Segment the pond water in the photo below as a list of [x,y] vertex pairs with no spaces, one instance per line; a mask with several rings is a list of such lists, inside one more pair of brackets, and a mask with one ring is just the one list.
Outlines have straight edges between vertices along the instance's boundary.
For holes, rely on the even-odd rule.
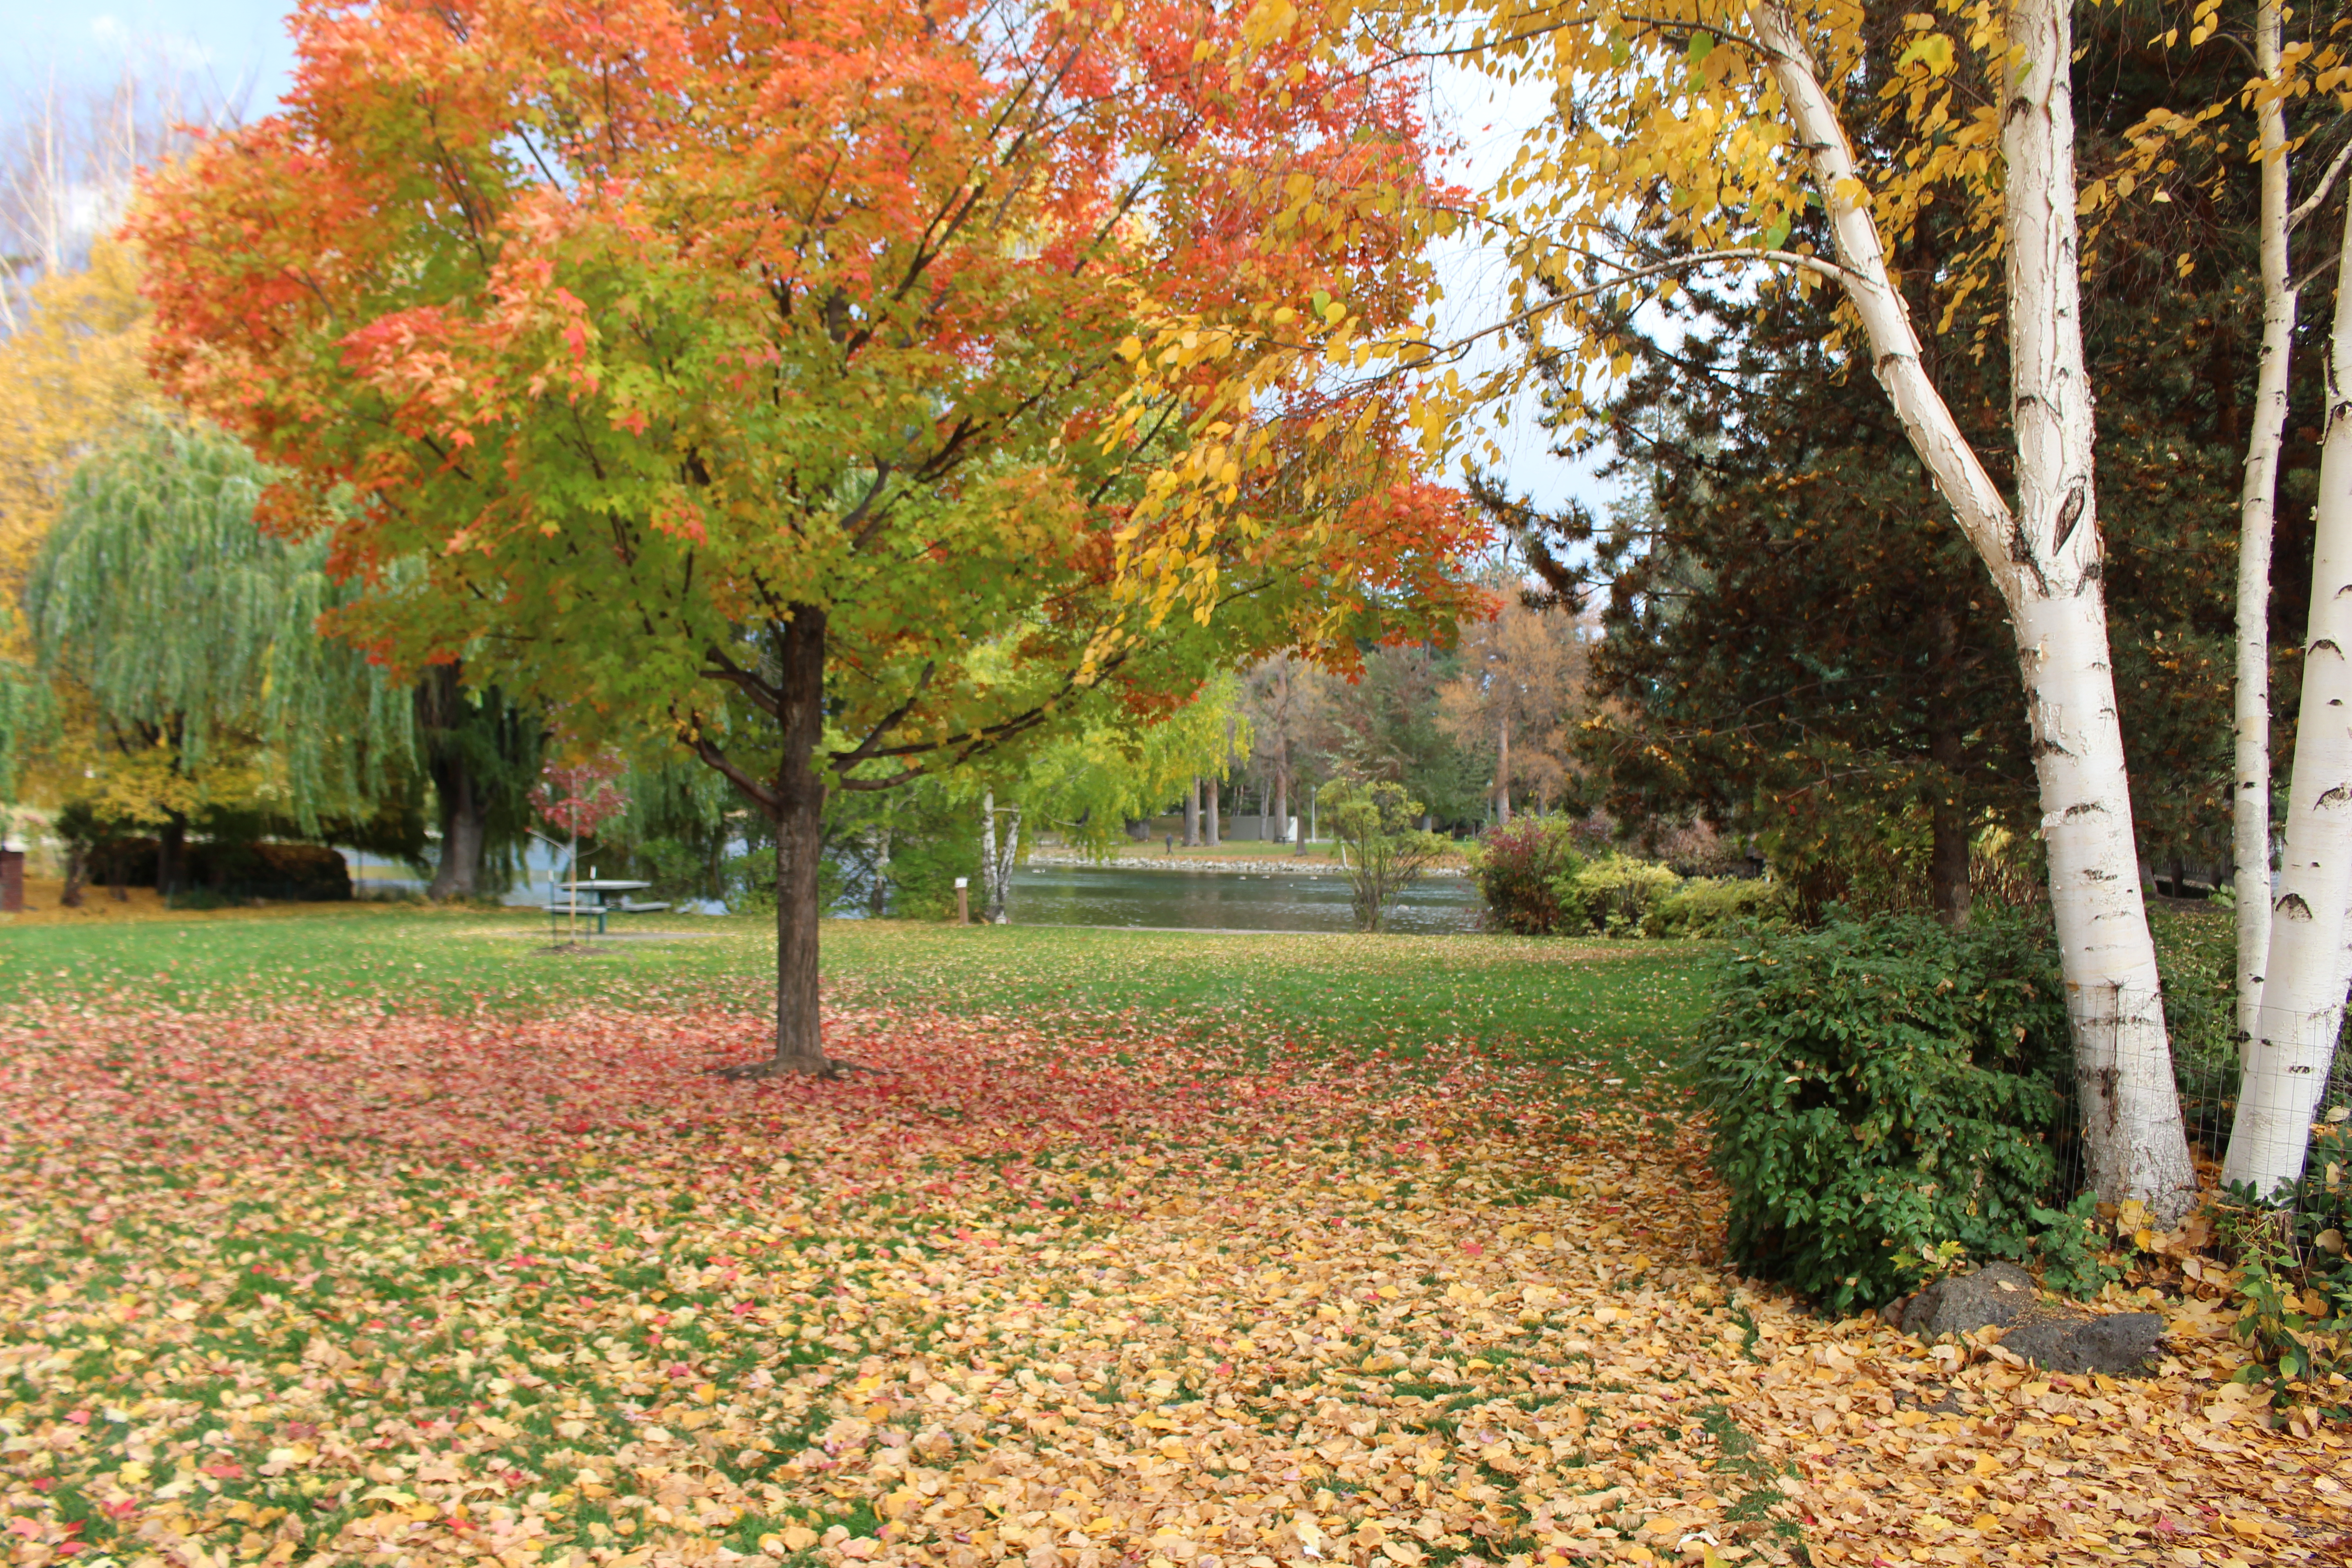
[[[1165,870],[1074,865],[1041,865],[1016,868],[1011,885],[1010,915],[1013,923],[1271,931],[1345,931],[1354,930],[1348,879],[1342,876]],[[1388,922],[1390,930],[1412,932],[1452,932],[1475,931],[1481,906],[1468,878],[1430,877],[1406,890]]]

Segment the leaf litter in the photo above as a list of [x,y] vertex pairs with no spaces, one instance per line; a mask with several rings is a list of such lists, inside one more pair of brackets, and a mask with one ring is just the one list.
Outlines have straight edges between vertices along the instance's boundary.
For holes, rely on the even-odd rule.
[[2045,1375],[1988,1346],[1923,1346],[1866,1319],[1832,1323],[1726,1271],[1697,1132],[1622,1089],[1521,1060],[1347,1058],[1241,1027],[1172,1038],[1141,1017],[955,1017],[877,1006],[831,1016],[832,1049],[885,1070],[835,1083],[726,1083],[705,1070],[757,1051],[763,1022],[740,1011],[580,1009],[523,1022],[294,1003],[252,1014],[138,1012],[41,1000],[0,1025],[7,1254],[0,1268],[0,1537],[23,1568],[482,1563],[645,1568],[803,1562],[1089,1568],[1660,1563],[2343,1562],[2352,1480],[2335,1431],[2273,1427],[2213,1302],[2176,1303],[2161,1374],[2131,1382]]

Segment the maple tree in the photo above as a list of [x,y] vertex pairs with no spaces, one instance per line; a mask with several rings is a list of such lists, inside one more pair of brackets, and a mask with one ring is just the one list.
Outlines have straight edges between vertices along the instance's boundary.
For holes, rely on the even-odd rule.
[[[391,659],[457,655],[521,700],[545,698],[622,737],[672,737],[726,776],[776,832],[779,993],[772,1070],[830,1071],[818,1030],[815,956],[821,811],[827,790],[879,790],[1076,722],[1164,715],[1216,669],[1286,645],[1349,662],[1360,637],[1442,631],[1463,595],[1452,565],[1478,532],[1445,492],[1418,481],[1395,430],[1402,393],[1332,391],[1306,368],[1239,405],[1209,370],[1136,393],[1137,322],[1175,310],[1200,322],[1410,319],[1423,288],[1412,236],[1423,153],[1409,84],[1339,69],[1289,44],[1242,57],[1236,16],[1168,0],[1001,9],[932,0],[822,4],[773,14],[662,0],[582,17],[549,0],[304,7],[293,23],[302,64],[285,112],[223,134],[150,180],[130,229],[149,254],[159,374],[291,474],[274,498],[279,527],[331,531],[336,562],[374,590],[340,626]],[[1139,507],[1171,467],[1223,477],[1208,508]],[[1269,241],[1271,213],[1305,201],[1317,212]],[[387,574],[395,561],[421,562],[413,587]]]

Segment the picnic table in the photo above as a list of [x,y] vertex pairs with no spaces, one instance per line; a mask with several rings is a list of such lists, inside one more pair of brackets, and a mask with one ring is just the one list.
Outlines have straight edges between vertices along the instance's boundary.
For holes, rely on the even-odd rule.
[[651,887],[648,881],[616,879],[583,879],[575,883],[557,884],[551,890],[546,910],[551,921],[594,918],[597,934],[604,934],[610,915],[657,912],[671,907],[666,901],[636,902],[628,896]]

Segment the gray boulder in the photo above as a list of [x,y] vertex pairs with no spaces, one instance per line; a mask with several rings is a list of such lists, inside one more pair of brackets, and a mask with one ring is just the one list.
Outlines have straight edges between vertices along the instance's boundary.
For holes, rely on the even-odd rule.
[[1899,1324],[1903,1331],[1930,1342],[1946,1334],[1970,1335],[1988,1325],[2006,1327],[2023,1316],[2038,1300],[2038,1289],[2032,1276],[2011,1263],[1992,1262],[1966,1274],[1948,1277],[1930,1284],[1906,1303]]
[[2126,1312],[2074,1320],[2049,1319],[2028,1322],[2007,1331],[2000,1342],[2004,1349],[2049,1371],[2063,1374],[2102,1373],[2115,1377],[2146,1373],[2164,1333],[2164,1320],[2156,1313]]

